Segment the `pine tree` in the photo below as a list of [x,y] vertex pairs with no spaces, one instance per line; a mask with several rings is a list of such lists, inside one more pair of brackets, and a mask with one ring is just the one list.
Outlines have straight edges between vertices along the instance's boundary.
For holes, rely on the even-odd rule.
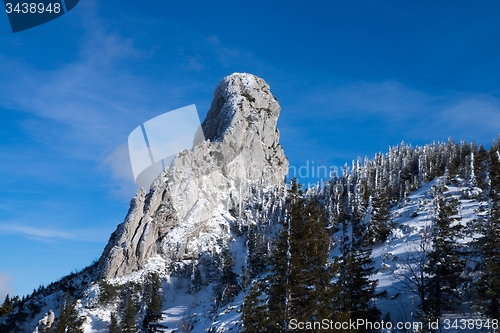
[[476,307],[486,317],[492,319],[496,319],[500,318],[500,163],[497,151],[492,147],[489,152],[489,168],[490,190],[491,205],[489,217],[483,224],[481,232],[483,236],[479,240],[476,247],[480,259],[478,268],[480,272],[479,278],[474,285],[474,291]]
[[[368,224],[368,229],[366,234],[367,242],[372,245],[383,243],[387,238],[390,233],[391,229],[391,224],[389,204],[389,200],[387,196],[384,192],[379,190],[374,193],[371,197],[371,218]],[[358,221],[361,217],[357,217]]]
[[301,321],[311,321],[326,318],[342,320],[349,318],[348,313],[339,310],[340,294],[340,288],[333,280],[338,269],[337,264],[330,264],[330,239],[326,229],[328,222],[327,216],[318,202],[314,199],[306,199],[300,184],[299,185],[294,177],[291,182],[287,202],[287,209],[288,215],[276,243],[272,259],[268,305],[269,324],[265,332],[286,332],[291,318]]
[[67,291],[65,301],[61,306],[57,324],[56,329],[56,333],[83,333],[84,331],[82,326],[85,321],[85,317],[80,316],[76,308],[77,300],[75,299],[71,299],[69,291]]
[[108,327],[108,332],[111,333],[120,333],[120,329],[119,329],[117,316],[116,312],[112,312],[111,314],[110,323]]
[[479,267],[481,274],[475,285],[476,306],[485,317],[493,319],[500,319],[500,201],[495,201],[492,205],[490,216],[485,226],[484,234],[478,244],[479,254],[481,259]]
[[445,310],[450,310],[456,308],[460,301],[458,289],[463,280],[461,276],[465,267],[462,246],[456,241],[461,237],[462,225],[456,222],[461,220],[458,216],[458,211],[459,201],[455,199],[447,199],[440,197],[437,200],[437,215],[435,219],[432,234],[433,248],[429,255],[429,260],[426,271],[429,276],[427,284],[428,305],[429,313],[424,315],[433,320],[439,318]]
[[458,145],[454,143],[451,137],[448,140],[448,157],[446,165],[448,173],[448,178],[447,180],[449,181],[456,176],[459,175],[460,167],[461,163],[459,150]]
[[487,170],[486,166],[487,160],[487,153],[484,147],[481,144],[477,151],[473,151],[473,166],[475,185],[484,190],[485,190],[487,186],[486,181]]
[[262,287],[258,281],[251,285],[249,291],[244,298],[242,316],[243,328],[242,333],[257,333],[266,332],[268,325],[268,313],[266,305],[261,298],[263,296]]
[[[4,302],[0,308],[0,317],[3,317],[10,313],[13,310],[14,304],[13,300],[11,300],[8,293],[5,298]],[[16,295],[17,299],[19,298]]]
[[61,304],[59,314],[57,321],[57,325],[55,331],[57,333],[65,333],[66,331],[66,326],[67,324],[66,319],[65,308],[64,304]]
[[121,331],[124,333],[133,333],[137,332],[136,316],[137,314],[136,306],[130,291],[127,297],[126,302],[126,306],[121,325]]
[[69,333],[82,333],[85,331],[84,330],[82,326],[85,321],[84,317],[80,316],[76,308],[76,299],[75,299],[70,302],[69,306],[66,310],[66,315],[67,327],[66,332]]
[[254,278],[263,273],[266,267],[267,263],[267,244],[257,230],[257,227],[254,225],[250,225],[248,233],[248,266],[249,274],[250,278]]
[[277,333],[285,331],[287,321],[286,302],[288,290],[288,221],[286,220],[280,233],[274,243],[274,250],[271,259],[271,268],[269,278],[268,305],[269,313],[269,323],[267,331],[270,333],[275,332]]
[[143,285],[143,293],[146,304],[146,313],[143,319],[142,327],[145,332],[159,332],[156,322],[162,318],[162,300],[160,294],[161,282],[159,274],[155,272],[150,272],[146,277],[145,281]]
[[147,333],[154,332],[162,332],[158,328],[156,322],[162,319],[163,314],[162,313],[161,303],[161,298],[159,294],[156,290],[153,290],[147,305],[146,309],[146,313],[145,317],[143,321],[143,328]]
[[342,292],[341,297],[341,308],[344,313],[350,313],[350,317],[354,320],[363,319],[368,321],[375,322],[380,320],[380,311],[375,307],[374,299],[378,296],[375,291],[378,281],[372,279],[373,274],[375,273],[374,262],[371,256],[372,250],[363,234],[366,226],[358,219],[352,219],[349,230],[349,221],[343,221],[343,231],[344,235],[342,249],[341,247],[342,255],[340,266],[339,286]]
[[294,318],[300,321],[311,321],[315,319],[331,316],[335,310],[331,305],[334,298],[334,288],[332,283],[334,266],[330,264],[330,239],[325,230],[327,222],[326,215],[316,200],[312,199],[308,202],[302,197],[295,201],[291,207],[290,258],[289,283],[289,308]]
[[464,141],[462,141],[460,145],[460,164],[461,162],[460,171],[460,177],[464,179],[469,180],[468,178],[470,174],[471,158],[471,146]]
[[225,249],[222,252],[221,258],[222,264],[221,275],[220,280],[214,291],[215,291],[215,303],[216,307],[224,306],[233,300],[241,290],[241,287],[238,281],[238,275],[234,271],[234,262],[229,251]]
[[203,285],[203,281],[202,277],[201,272],[198,265],[194,264],[193,266],[193,270],[191,278],[190,285],[187,293],[194,294],[201,290],[201,288]]

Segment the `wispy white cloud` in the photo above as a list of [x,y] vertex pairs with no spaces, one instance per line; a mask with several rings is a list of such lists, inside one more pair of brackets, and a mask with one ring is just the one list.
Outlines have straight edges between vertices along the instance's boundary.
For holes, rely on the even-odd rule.
[[[67,63],[41,70],[34,64],[0,54],[0,107],[18,110],[28,115],[22,121],[22,128],[39,143],[47,145],[62,158],[93,160],[109,169],[115,182],[112,186],[129,195],[129,187],[124,173],[128,167],[121,144],[133,128],[147,120],[163,113],[199,100],[199,91],[205,91],[205,81],[211,82],[206,96],[207,103],[209,107],[213,87],[213,77],[196,78],[187,84],[182,83],[183,72],[202,72],[237,65],[251,65],[259,67],[260,63],[250,52],[223,45],[216,36],[197,35],[187,39],[185,50],[174,48],[166,53],[174,59],[178,58],[177,66],[164,63],[158,63],[158,59],[152,59],[159,48],[157,44],[135,40],[129,37],[122,37],[119,33],[107,30],[96,17],[96,2],[91,1],[79,10],[85,17],[81,21],[85,28],[77,56]],[[139,69],[148,64],[171,75],[161,76],[149,73],[145,74]],[[53,165],[47,166],[40,164],[39,170],[54,169]],[[15,153],[11,153],[12,159],[22,159]],[[48,159],[42,163],[51,163]]]
[[131,41],[122,40],[118,37],[96,32],[85,47],[86,50],[78,60],[51,71],[37,70],[28,64],[3,57],[0,67],[0,72],[3,78],[1,86],[0,105],[30,113],[38,117],[52,120],[65,127],[58,128],[62,131],[66,130],[93,143],[99,142],[103,143],[112,141],[112,137],[118,133],[130,123],[138,120],[138,115],[154,102],[149,99],[151,86],[141,77],[120,69],[115,65],[125,58],[133,60],[140,56],[133,48]]
[[[116,161],[116,153],[112,156],[107,156],[102,152],[114,152],[113,148],[123,142],[133,128],[147,120],[172,108],[182,106],[180,101],[184,95],[182,87],[168,80],[159,81],[155,78],[144,75],[134,68],[134,64],[140,64],[150,59],[155,46],[140,48],[132,38],[125,38],[114,32],[106,31],[95,17],[88,15],[82,22],[87,22],[85,35],[81,39],[81,47],[76,57],[67,63],[47,69],[41,69],[35,64],[0,54],[0,107],[18,110],[25,114],[21,119],[21,127],[38,145],[33,153],[29,147],[22,146],[24,138],[16,138],[13,144],[18,144],[18,149],[10,149],[8,157],[15,162],[25,160],[26,155],[30,156],[30,161],[37,160],[37,177],[61,177],[62,173],[78,172],[73,166],[78,165],[75,160],[92,160],[96,166],[103,165],[110,167],[113,173],[118,172],[113,178],[120,181],[118,187],[123,188],[123,174],[117,167],[118,162],[108,163],[112,157]],[[20,175],[27,174],[32,165],[18,163],[19,167],[10,169],[11,174]],[[92,10],[96,3],[82,7],[79,11]],[[72,171],[61,170],[69,165],[72,167]],[[41,146],[49,147],[47,151],[39,148]]]
[[10,223],[0,223],[0,232],[3,234],[16,234],[33,240],[50,242],[57,241],[68,241],[95,242],[102,242],[106,240],[102,231],[93,229],[77,230],[59,230],[48,227],[36,227],[17,222],[12,222]]
[[183,55],[181,52],[181,58],[177,61],[177,65],[181,70],[186,71],[195,71],[199,72],[204,70],[205,69],[204,60],[199,54],[193,55],[195,56],[189,55]]
[[332,92],[331,101],[333,108],[349,109],[350,111],[359,112],[366,114],[377,114],[385,116],[400,117],[415,112],[429,104],[431,100],[429,96],[422,92],[410,89],[396,81],[384,81],[386,82],[375,83],[359,82],[346,86],[342,86]]
[[464,94],[464,96],[459,96],[450,106],[440,110],[440,117],[443,122],[447,122],[451,126],[458,129],[471,131],[475,132],[479,131],[483,131],[487,132],[494,131],[500,132],[500,99],[491,96],[480,94]]
[[245,60],[249,60],[254,63],[257,61],[251,53],[236,47],[230,47],[223,45],[217,36],[211,36],[206,38],[207,49],[212,51],[215,55],[215,59],[221,64],[225,67],[228,67],[236,61],[240,63],[243,59]]
[[[59,56],[59,66],[42,66],[49,69],[40,69],[38,63],[0,54],[0,106],[24,112],[35,117],[25,121],[24,126],[33,135],[38,135],[37,139],[49,136],[66,152],[81,157],[88,158],[100,155],[95,153],[96,146],[100,149],[115,145],[127,137],[129,130],[148,119],[174,108],[182,106],[182,99],[191,94],[190,87],[184,87],[168,77],[161,77],[153,71],[146,73],[142,71],[149,63],[160,70],[165,70],[161,64],[152,59],[158,47],[155,43],[136,40],[132,37],[123,37],[119,32],[106,28],[99,18],[98,2],[92,1],[79,6],[80,22],[85,31],[79,37],[79,45],[75,56],[71,53],[70,62]],[[187,65],[192,70],[199,70],[202,65],[202,57],[186,55]]]
[[386,81],[382,82],[357,82],[352,84],[320,89],[312,93],[307,101],[308,107],[317,110],[318,114],[325,119],[361,119],[372,115],[380,122],[375,125],[385,124],[388,131],[404,133],[412,138],[432,140],[441,140],[451,136],[455,139],[480,140],[490,141],[500,130],[500,99],[489,95],[466,92],[452,92],[439,95],[432,95],[424,91],[410,88],[396,81]]
[[38,228],[26,226],[18,225],[9,225],[4,223],[0,225],[0,230],[4,233],[11,233],[23,235],[30,236],[41,239],[68,239],[73,240],[78,239],[76,235],[71,233],[53,230],[48,229],[44,228]]
[[108,152],[106,152],[102,166],[109,169],[111,171],[113,179],[117,185],[112,191],[115,195],[128,199],[134,194],[137,189],[137,186],[134,181],[133,171],[131,167],[128,149],[128,144],[124,143],[115,147],[115,148]]
[[10,297],[13,297],[16,290],[16,289],[13,284],[14,280],[15,280],[13,276],[9,274],[2,272],[0,274],[0,304],[3,303],[4,299],[8,293]]

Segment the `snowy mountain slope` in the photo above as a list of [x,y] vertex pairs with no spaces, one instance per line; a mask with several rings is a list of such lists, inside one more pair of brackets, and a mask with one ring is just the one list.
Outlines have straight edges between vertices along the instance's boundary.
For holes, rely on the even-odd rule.
[[[50,318],[49,311],[54,310],[57,326],[67,294],[76,299],[75,308],[84,319],[84,332],[108,332],[112,314],[117,314],[122,326],[128,311],[127,300],[132,299],[134,312],[131,316],[140,329],[145,322],[155,292],[160,296],[162,318],[155,324],[162,332],[236,332],[241,330],[244,295],[254,276],[267,282],[265,269],[252,271],[252,261],[257,255],[269,267],[274,248],[273,243],[287,218],[287,201],[289,192],[285,184],[288,162],[280,145],[276,124],[280,109],[267,84],[261,79],[249,74],[233,74],[222,81],[215,91],[212,106],[202,126],[207,141],[195,142],[195,148],[179,153],[174,161],[154,182],[149,191],[139,190],[124,221],[112,235],[99,261],[81,272],[73,274],[46,288],[41,288],[20,303],[9,318],[0,320],[0,325],[6,323],[11,332],[27,332],[40,331]],[[331,235],[332,259],[342,261],[341,249],[343,236],[339,223],[347,223],[344,232],[352,232],[352,222],[356,213],[367,227],[385,205],[391,218],[387,239],[380,244],[374,235],[373,256],[376,273],[370,278],[378,280],[377,292],[387,291],[387,296],[373,299],[382,314],[381,319],[397,322],[417,321],[418,297],[403,285],[401,276],[416,264],[424,248],[427,252],[433,246],[429,236],[436,216],[438,197],[459,199],[460,224],[466,226],[487,215],[489,199],[485,189],[492,186],[484,167],[484,148],[465,143],[457,144],[450,140],[448,144],[440,143],[414,148],[404,144],[390,149],[388,154],[376,154],[373,160],[353,161],[351,170],[345,166],[342,176],[335,176],[328,182],[306,190],[306,198],[318,200],[329,219],[328,230],[337,230]],[[443,319],[478,318],[465,299],[463,306],[456,311],[444,314]],[[466,246],[478,238],[478,234],[470,233],[460,236],[459,242]],[[475,272],[465,271],[471,278]],[[349,217],[340,222],[342,214]]]
[[[397,204],[391,211],[395,227],[385,243],[373,248],[373,258],[378,272],[373,278],[379,280],[378,291],[387,291],[388,297],[377,300],[377,305],[384,317],[388,312],[395,326],[397,322],[418,322],[414,314],[418,304],[418,298],[403,287],[393,274],[404,268],[406,257],[419,249],[423,234],[431,229],[436,210],[433,194],[433,187],[439,186],[445,181],[440,177],[422,187]],[[148,271],[163,272],[165,281],[163,285],[163,309],[164,317],[161,323],[169,328],[164,332],[172,332],[186,323],[191,323],[192,332],[205,332],[209,329],[214,332],[226,332],[241,329],[241,308],[243,301],[242,293],[227,306],[214,310],[212,298],[213,283],[205,286],[197,294],[187,294],[189,277],[180,278],[168,275],[164,259],[158,257],[150,259],[145,269],[110,281],[121,285],[131,280],[140,283]],[[456,185],[448,185],[442,196],[459,199],[461,224],[465,226],[479,217],[481,208],[486,204],[475,199],[465,199],[462,193],[470,188]],[[236,263],[235,267],[241,268],[246,261],[245,235],[234,237],[231,248]],[[96,321],[109,322],[110,310],[97,309],[83,311],[91,319],[85,332],[98,332],[95,328],[91,331],[90,327],[97,327]],[[460,313],[450,313],[443,316],[448,319],[477,318],[465,305]],[[474,238],[465,237],[460,240],[464,245],[470,243]],[[331,237],[339,239],[341,235],[337,233]],[[450,329],[449,331],[463,331]]]
[[[213,241],[224,241],[231,223],[230,211],[239,213],[241,204],[249,197],[252,188],[261,191],[266,187],[283,186],[289,164],[279,143],[279,132],[276,126],[280,107],[264,80],[249,74],[236,73],[225,78],[216,88],[212,105],[202,126],[206,141],[195,142],[193,150],[185,150],[177,154],[170,167],[164,170],[153,184],[149,193],[141,189],[132,202],[130,210],[125,220],[112,235],[99,261],[103,278],[113,278],[127,274],[143,267],[148,258],[158,255],[173,261],[194,258],[211,251]],[[193,240],[199,245],[194,247]]]
[[[387,298],[378,300],[377,305],[383,315],[390,312],[390,318],[395,322],[418,322],[415,313],[419,304],[419,298],[408,290],[394,274],[403,273],[407,267],[408,259],[418,257],[422,250],[421,246],[425,241],[428,250],[433,246],[429,236],[436,216],[436,203],[433,197],[433,187],[443,186],[444,178],[440,177],[426,184],[403,200],[391,211],[395,224],[395,228],[383,245],[374,248],[373,255],[378,272],[373,278],[379,280],[378,289],[379,293],[385,289],[388,293]],[[475,199],[466,199],[463,193],[471,191],[469,186],[465,185],[462,180],[462,185],[446,185],[446,189],[442,195],[448,198],[457,198],[460,203],[459,216],[462,219],[458,222],[465,227],[485,214],[480,212],[485,208],[486,202]],[[445,314],[442,319],[478,319],[478,315],[471,310],[467,304],[462,304],[460,311]],[[479,237],[476,233],[472,235],[461,237],[458,242],[466,246]],[[467,330],[457,330],[450,328],[449,332],[469,331]],[[480,193],[480,189],[475,188],[472,192]]]

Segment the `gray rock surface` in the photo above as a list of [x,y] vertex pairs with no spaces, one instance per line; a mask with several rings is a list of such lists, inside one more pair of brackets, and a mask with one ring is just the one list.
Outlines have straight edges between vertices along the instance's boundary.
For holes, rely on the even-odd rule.
[[281,108],[264,80],[249,74],[235,73],[225,78],[216,88],[211,107],[202,126],[206,141],[194,140],[194,149],[181,151],[173,161],[152,184],[148,194],[143,188],[138,190],[124,221],[112,235],[99,261],[101,276],[108,279],[122,276],[144,267],[148,259],[158,255],[170,262],[197,258],[204,253],[212,252],[215,243],[228,239],[235,210],[240,209],[242,203],[249,195],[249,186],[283,186],[289,163],[279,142],[279,132],[276,126]]
[[41,320],[39,320],[35,329],[34,333],[49,332],[54,322],[55,318],[54,312],[51,308],[44,316]]

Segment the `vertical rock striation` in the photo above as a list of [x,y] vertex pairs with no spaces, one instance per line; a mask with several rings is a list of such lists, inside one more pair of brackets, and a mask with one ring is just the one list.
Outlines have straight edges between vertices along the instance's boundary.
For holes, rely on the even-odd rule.
[[250,184],[261,187],[283,186],[288,167],[288,162],[279,143],[279,132],[276,126],[281,108],[264,80],[249,74],[236,73],[227,77],[216,87],[211,107],[202,126],[206,141],[195,139],[193,149],[178,153],[169,168],[165,169],[152,185],[148,194],[144,189],[139,189],[124,221],[112,235],[99,261],[100,272],[103,278],[115,278],[143,268],[149,258],[159,255],[171,262],[197,258],[206,253],[210,253],[217,242],[228,237],[234,219],[229,212],[238,210],[240,204],[250,195],[243,190]]

